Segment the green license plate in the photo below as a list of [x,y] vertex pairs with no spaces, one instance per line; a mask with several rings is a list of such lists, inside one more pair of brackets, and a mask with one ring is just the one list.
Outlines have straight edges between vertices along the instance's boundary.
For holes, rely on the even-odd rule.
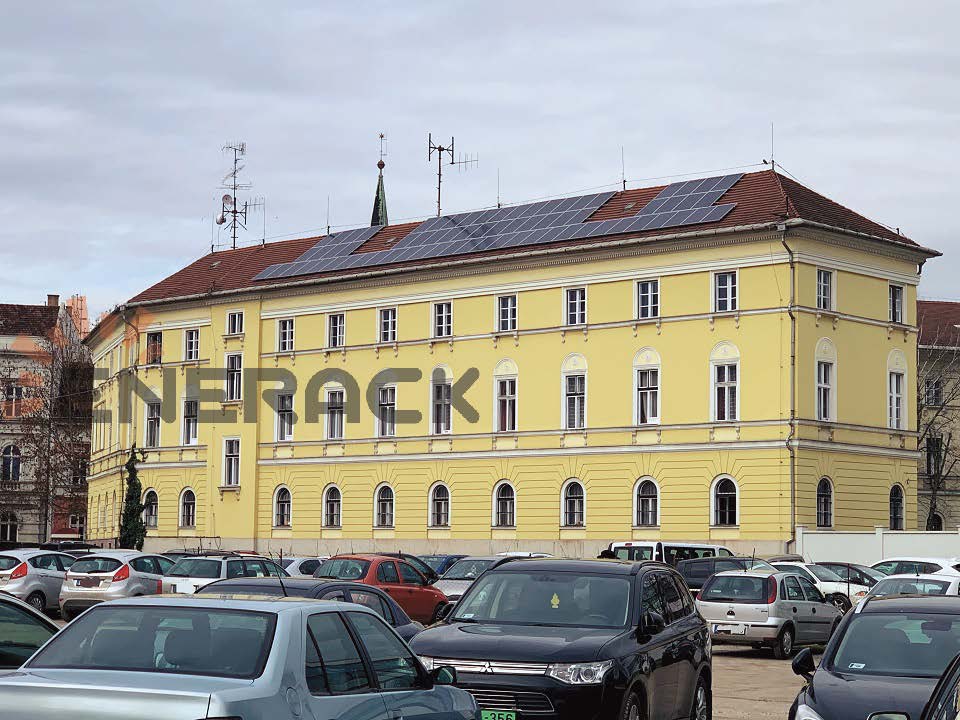
[[513,711],[483,710],[481,712],[481,720],[516,720],[516,713]]

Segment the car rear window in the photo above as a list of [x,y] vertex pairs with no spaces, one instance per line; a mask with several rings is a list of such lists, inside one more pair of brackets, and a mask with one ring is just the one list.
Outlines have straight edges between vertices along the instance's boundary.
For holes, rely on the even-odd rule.
[[225,584],[217,583],[211,583],[197,590],[197,594],[218,595],[234,596],[239,595],[249,595],[290,596],[299,597],[305,594],[297,588],[282,588],[278,582],[274,583],[266,582],[246,585],[236,584],[230,582]]
[[638,546],[617,547],[614,551],[618,559],[635,561],[642,560],[649,560],[653,559],[653,547],[650,545]]
[[748,576],[713,576],[705,585],[699,595],[699,600],[707,602],[722,602],[760,604],[766,604],[767,598],[767,578]]
[[175,563],[175,564],[167,573],[168,576],[179,577],[191,577],[207,579],[219,578],[222,564],[220,560],[193,558],[183,558]]
[[946,595],[950,585],[949,581],[928,580],[917,578],[887,578],[877,583],[870,595],[878,596],[901,595]]
[[0,571],[6,571],[11,570],[18,565],[21,561],[15,557],[5,556],[0,556]]
[[956,654],[960,641],[960,616],[928,613],[864,613],[854,616],[840,640],[832,659],[826,665],[838,673],[857,675],[881,675],[935,678],[940,676]]
[[494,561],[490,560],[476,560],[467,559],[459,561],[449,568],[446,573],[441,577],[445,580],[474,580],[493,565]]
[[251,679],[262,674],[273,639],[276,615],[261,612],[164,606],[126,607],[106,605],[95,607],[67,626],[28,663],[31,668],[62,668],[186,674]]
[[113,558],[92,556],[79,559],[73,564],[70,570],[71,573],[96,574],[107,573],[111,573],[120,568],[123,563],[118,560]]
[[314,574],[314,577],[323,578],[329,578],[345,580],[357,580],[365,577],[370,566],[370,561],[346,558],[336,558],[327,560],[322,563]]
[[827,568],[817,565],[806,565],[806,569],[814,575],[818,580],[825,582],[843,582],[843,579],[835,572]]

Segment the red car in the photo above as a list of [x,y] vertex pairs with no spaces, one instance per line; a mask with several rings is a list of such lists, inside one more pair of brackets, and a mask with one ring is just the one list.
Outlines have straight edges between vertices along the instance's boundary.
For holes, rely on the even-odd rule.
[[427,579],[411,565],[401,559],[376,555],[355,554],[335,556],[323,562],[314,573],[314,578],[330,578],[361,583],[376,586],[389,594],[404,610],[413,619],[426,624],[432,623],[449,600],[444,594],[430,585]]

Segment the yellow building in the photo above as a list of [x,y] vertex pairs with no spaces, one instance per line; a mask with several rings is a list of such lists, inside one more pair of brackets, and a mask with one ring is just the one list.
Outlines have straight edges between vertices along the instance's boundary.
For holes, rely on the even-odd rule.
[[771,171],[493,210],[211,253],[125,303],[98,324],[88,339],[99,372],[89,486],[89,537],[109,543],[116,534],[124,487],[122,466],[133,443],[147,451],[139,466],[149,529],[148,546],[161,549],[198,543],[304,553],[389,548],[486,552],[520,548],[589,555],[613,539],[710,540],[749,552],[782,551],[799,525],[843,530],[917,525],[916,389],[916,288],[922,263],[937,254]]

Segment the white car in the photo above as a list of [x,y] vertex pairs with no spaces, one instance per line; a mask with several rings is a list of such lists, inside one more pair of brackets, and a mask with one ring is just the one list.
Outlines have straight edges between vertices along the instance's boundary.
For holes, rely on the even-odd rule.
[[329,559],[329,556],[284,556],[281,558],[277,558],[276,562],[288,572],[291,576],[308,577],[313,577],[313,575],[323,561]]
[[849,583],[831,570],[815,564],[796,561],[771,563],[780,571],[796,573],[812,582],[831,604],[838,608],[841,612],[845,612],[865,597],[871,589],[867,586],[854,583]]
[[872,568],[886,575],[903,574],[946,574],[951,575],[960,574],[960,558],[954,557],[915,557],[900,557],[888,558],[872,565]]
[[168,570],[162,579],[162,593],[193,594],[199,589],[216,580],[227,578],[246,577],[290,577],[289,573],[270,559],[262,556],[219,553],[199,556],[190,556],[182,558]]
[[901,574],[889,576],[878,582],[869,592],[869,597],[885,597],[899,595],[929,595],[957,597],[960,593],[960,574],[955,575],[933,574]]

